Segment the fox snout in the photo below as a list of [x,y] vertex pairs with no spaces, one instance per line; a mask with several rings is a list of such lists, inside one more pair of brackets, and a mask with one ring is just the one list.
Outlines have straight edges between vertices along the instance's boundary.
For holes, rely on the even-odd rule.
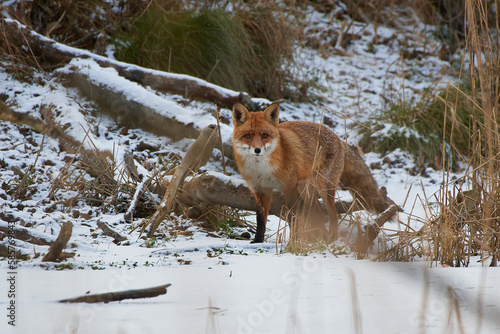
[[265,144],[261,143],[242,143],[238,141],[235,141],[235,147],[237,151],[241,156],[252,157],[262,157],[267,156],[273,152],[276,146],[275,140]]
[[252,147],[251,145],[249,151],[250,155],[251,155],[256,157],[261,156],[265,154],[266,148],[264,147]]
[[250,154],[256,157],[264,156],[269,154],[274,150],[274,146],[273,143],[269,143],[262,146],[256,146],[258,147],[251,146],[250,149]]

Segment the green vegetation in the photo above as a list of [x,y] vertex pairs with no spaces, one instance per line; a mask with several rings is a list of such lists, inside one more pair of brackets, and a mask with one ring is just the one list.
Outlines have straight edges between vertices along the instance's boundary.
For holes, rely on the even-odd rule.
[[201,8],[196,10],[175,11],[165,9],[155,2],[135,23],[131,28],[115,36],[116,51],[115,55],[117,59],[154,69],[192,75],[238,91],[246,91],[255,96],[264,96],[273,99],[280,99],[284,79],[283,64],[291,60],[291,49],[292,35],[286,21],[259,8],[230,13],[222,9]]
[[464,81],[459,89],[451,86],[437,94],[426,93],[421,101],[407,101],[395,100],[388,102],[385,110],[373,118],[368,128],[362,128],[359,132],[363,135],[359,145],[366,151],[373,151],[384,154],[399,148],[414,155],[416,160],[422,163],[431,165],[435,168],[441,168],[443,159],[449,161],[451,166],[455,165],[458,156],[469,156],[470,144],[470,121],[472,110],[471,86],[469,81]]

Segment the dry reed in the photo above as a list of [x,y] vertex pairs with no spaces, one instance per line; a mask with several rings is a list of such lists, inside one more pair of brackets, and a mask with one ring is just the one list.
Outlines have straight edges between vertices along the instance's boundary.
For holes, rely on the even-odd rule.
[[[492,21],[487,3],[476,0],[465,0],[465,17],[469,23],[466,32],[466,46],[471,82],[471,95],[467,97],[473,102],[469,124],[469,162],[464,176],[457,180],[452,180],[451,159],[443,160],[443,185],[439,192],[434,195],[438,209],[425,218],[423,226],[419,231],[407,231],[393,235],[398,240],[396,244],[378,256],[377,259],[410,260],[416,256],[423,257],[447,266],[468,266],[472,256],[480,256],[483,262],[488,261],[490,266],[496,266],[500,252],[500,120],[499,116],[500,92],[500,60],[499,15],[497,11],[493,28],[489,25]],[[452,123],[451,128],[445,126],[443,132],[443,143],[447,132],[451,132],[456,124]],[[446,108],[444,113],[452,113],[454,108]],[[446,106],[455,104],[456,101],[446,101]],[[448,154],[443,145],[443,157]],[[424,203],[426,208],[430,208],[429,203]],[[459,88],[461,94],[468,95]]]

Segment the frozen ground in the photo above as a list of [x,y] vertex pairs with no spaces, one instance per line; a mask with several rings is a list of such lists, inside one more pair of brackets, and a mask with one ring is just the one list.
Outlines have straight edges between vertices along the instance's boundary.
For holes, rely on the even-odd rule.
[[[319,250],[300,256],[281,252],[283,244],[275,242],[279,221],[274,217],[270,225],[268,241],[261,245],[250,245],[248,241],[217,237],[185,220],[175,222],[186,234],[172,235],[151,245],[124,222],[123,213],[105,212],[82,201],[69,208],[60,203],[76,195],[74,189],[61,188],[56,195],[57,203],[47,199],[54,181],[71,156],[60,149],[58,141],[7,122],[0,122],[0,212],[15,218],[18,225],[28,226],[39,234],[55,238],[63,221],[72,220],[74,227],[71,245],[77,256],[60,264],[41,263],[41,256],[20,262],[16,272],[16,327],[8,326],[8,306],[12,298],[7,299],[9,269],[7,260],[0,260],[4,277],[0,279],[1,333],[342,333],[500,333],[500,270],[484,267],[475,259],[469,268],[443,268],[436,264],[430,265],[423,259],[410,263],[385,263],[356,260],[347,240],[338,241],[338,253]],[[349,56],[326,56],[316,50],[302,49],[297,56],[305,76],[314,73],[321,88],[316,92],[324,101],[308,104],[282,103],[282,119],[320,120],[323,114],[332,120],[331,128],[352,145],[359,138],[352,120],[363,122],[382,107],[381,95],[406,94],[411,98],[427,87],[446,84],[446,71],[450,65],[434,56],[402,62],[398,61],[401,45],[430,53],[439,47],[422,25],[407,26],[411,39],[400,30],[378,26],[378,38],[392,41],[369,48],[374,32],[372,25],[353,24],[363,38],[347,49]],[[97,113],[91,103],[79,96],[78,91],[66,88],[55,76],[38,74],[39,80],[20,82],[2,68],[0,72],[0,90],[3,99],[17,110],[41,119],[40,105],[52,105],[58,112],[57,122],[65,127],[68,134],[100,149],[113,151],[116,161],[122,161],[124,152],[133,151],[135,159],[153,164],[161,164],[157,152],[170,152],[183,156],[191,140],[175,143],[137,129],[129,129],[126,135],[112,118]],[[426,204],[441,187],[442,173],[428,168],[425,175],[414,173],[415,167],[412,157],[396,150],[387,156],[393,164],[372,171],[380,186],[386,186],[390,197],[405,210],[398,219],[418,229],[423,219],[433,213]],[[60,71],[78,70],[87,72],[93,81],[115,87],[132,98],[183,116],[183,122],[193,123],[200,128],[215,120],[207,116],[212,104],[197,102],[184,105],[181,97],[162,94],[123,79],[110,69],[104,70],[91,60],[77,60]],[[167,294],[155,298],[99,305],[61,304],[57,300],[86,294],[149,287],[172,283]],[[35,182],[25,199],[15,199],[9,191],[19,180],[16,168],[25,172],[30,170]],[[129,238],[127,245],[117,245],[97,228],[97,221],[104,221]],[[332,18],[310,12],[311,27],[325,29]],[[382,161],[383,156],[367,152],[365,159],[368,165]],[[136,151],[141,141],[157,148],[156,152]],[[220,161],[212,159],[205,169],[221,172]],[[385,225],[386,231],[402,229],[402,224],[390,222]],[[229,140],[232,128],[222,124],[223,140]],[[47,253],[48,246],[36,246],[31,253]],[[234,182],[241,182],[239,175],[230,170]],[[229,119],[230,110],[221,111]],[[82,174],[90,182],[93,176]],[[377,253],[377,244],[370,251]],[[411,75],[401,75],[410,69]],[[7,226],[1,217],[0,225]],[[348,229],[348,221],[342,227]]]

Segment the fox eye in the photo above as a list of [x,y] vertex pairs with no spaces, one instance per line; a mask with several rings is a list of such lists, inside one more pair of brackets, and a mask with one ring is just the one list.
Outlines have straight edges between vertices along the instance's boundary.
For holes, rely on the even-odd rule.
[[270,136],[267,134],[262,134],[261,138],[264,139],[266,139]]
[[252,138],[253,137],[249,134],[247,134],[243,137],[248,140]]

